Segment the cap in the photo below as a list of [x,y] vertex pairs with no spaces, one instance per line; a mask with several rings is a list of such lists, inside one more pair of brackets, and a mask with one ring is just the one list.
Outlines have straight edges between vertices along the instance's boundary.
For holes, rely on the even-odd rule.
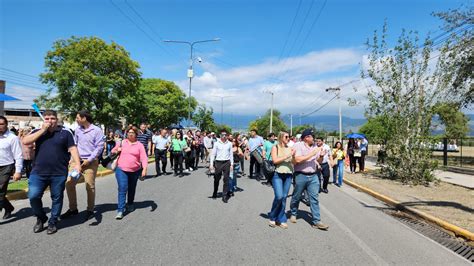
[[312,129],[310,128],[306,129],[302,132],[301,138],[302,140],[306,137],[311,135],[312,136],[314,137],[314,133]]

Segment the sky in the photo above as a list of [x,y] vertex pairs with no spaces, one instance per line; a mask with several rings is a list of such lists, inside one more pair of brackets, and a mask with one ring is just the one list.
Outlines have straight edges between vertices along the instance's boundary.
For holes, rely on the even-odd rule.
[[[222,96],[224,114],[261,116],[271,106],[271,91],[274,96],[274,107],[284,114],[305,115],[317,110],[313,115],[337,115],[338,102],[324,89],[353,82],[341,88],[342,115],[353,118],[363,118],[368,84],[360,78],[360,67],[367,52],[364,43],[376,30],[380,30],[386,18],[389,29],[389,39],[393,44],[403,29],[417,30],[421,36],[440,34],[441,21],[430,14],[434,12],[443,11],[465,5],[472,5],[474,1],[446,0],[353,0],[204,0],[47,0],[0,0],[0,78],[7,81],[6,93],[23,100],[19,102],[7,102],[5,107],[18,108],[30,106],[34,98],[43,93],[46,87],[38,82],[38,75],[44,71],[44,57],[55,41],[73,36],[96,36],[109,43],[113,41],[124,47],[130,54],[131,58],[139,63],[144,78],[159,78],[174,81],[187,95],[190,83],[186,76],[189,65],[190,50],[188,45],[162,42],[166,40],[196,41],[220,38],[220,41],[196,44],[194,51],[194,77],[192,81],[192,97],[221,113]],[[351,107],[347,102],[347,98],[356,98],[361,104]]]

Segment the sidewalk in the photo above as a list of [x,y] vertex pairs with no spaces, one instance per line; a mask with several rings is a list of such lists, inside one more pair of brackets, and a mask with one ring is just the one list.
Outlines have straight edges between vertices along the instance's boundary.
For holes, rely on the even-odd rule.
[[[434,173],[437,178],[444,182],[472,189],[474,189],[474,176],[467,174],[463,174],[446,171],[440,170],[436,170]],[[380,167],[375,165],[375,162],[368,160],[366,160],[366,166],[371,169],[379,169]]]

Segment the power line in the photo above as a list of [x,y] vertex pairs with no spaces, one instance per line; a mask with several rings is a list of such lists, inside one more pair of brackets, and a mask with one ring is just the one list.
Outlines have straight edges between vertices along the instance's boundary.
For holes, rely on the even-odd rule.
[[114,0],[109,0],[112,5],[125,17],[131,22],[135,25],[135,27],[139,29],[144,35],[156,45],[161,48],[161,49],[167,53],[169,53],[164,47],[151,36],[143,29],[129,16],[116,4],[112,1]]
[[295,24],[297,16],[298,16],[301,6],[302,0],[300,0],[298,4],[297,10],[294,16],[289,30],[285,39],[285,42],[279,56],[279,60],[283,57],[284,51],[285,50],[290,36]]
[[26,87],[35,89],[44,91],[45,89],[46,88],[41,88],[33,86],[31,86],[27,84],[22,83],[14,81],[9,81],[9,83],[18,84],[16,85],[24,86]]
[[318,108],[315,110],[306,114],[302,114],[301,117],[302,118],[306,117],[313,114],[317,112],[326,106],[332,101],[337,98],[337,95],[336,95],[323,105]]
[[37,86],[44,86],[43,84],[36,82],[26,80],[19,78],[13,77],[9,77],[2,73],[0,73],[0,77],[1,76],[8,82],[12,80],[14,81],[26,83]]
[[31,75],[20,72],[10,69],[2,67],[0,67],[1,70],[2,68],[2,70],[18,74],[31,77],[38,79],[38,76]]

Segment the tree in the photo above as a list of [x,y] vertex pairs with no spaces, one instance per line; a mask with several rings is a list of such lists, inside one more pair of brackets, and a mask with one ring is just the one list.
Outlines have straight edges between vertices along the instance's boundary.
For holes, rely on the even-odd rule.
[[[137,93],[134,97],[139,97],[144,99],[140,102],[139,112],[130,112],[130,115],[127,115],[127,120],[133,123],[147,122],[151,124],[153,128],[162,128],[178,122],[182,119],[187,117],[188,113],[188,99],[183,91],[173,82],[160,79],[151,78],[149,79],[143,79]],[[191,107],[193,111],[198,103],[194,98],[191,98]]]
[[46,71],[41,74],[41,81],[49,86],[46,94],[37,99],[38,103],[48,108],[54,108],[74,119],[77,111],[85,109],[91,112],[96,122],[106,125],[115,124],[118,119],[136,106],[138,101],[134,100],[128,105],[124,104],[123,99],[134,98],[138,89],[140,82],[139,64],[131,59],[128,52],[124,48],[113,42],[109,44],[96,37],[71,37],[71,38],[54,42],[52,50],[48,51],[45,60]]
[[230,134],[232,133],[232,129],[229,125],[223,124],[218,124],[216,125],[215,126],[215,127],[213,131],[218,135],[219,135],[222,130],[224,130]]
[[420,46],[417,33],[403,30],[396,45],[392,48],[388,48],[387,37],[387,27],[386,23],[380,36],[376,31],[372,41],[367,40],[367,47],[370,52],[368,57],[369,65],[367,69],[362,71],[362,78],[369,77],[375,82],[375,88],[368,88],[369,107],[365,110],[369,119],[379,116],[383,116],[390,129],[386,145],[387,157],[386,163],[381,172],[390,178],[400,179],[402,182],[415,184],[426,183],[435,179],[432,173],[437,164],[431,160],[431,151],[427,148],[430,137],[430,129],[433,106],[442,101],[449,99],[455,102],[461,98],[457,92],[450,91],[450,81],[443,77],[443,65],[446,61],[447,51],[440,51],[435,67],[431,67],[430,62],[434,47],[432,40],[428,37]]
[[433,112],[439,116],[440,121],[444,124],[445,128],[445,133],[444,137],[451,139],[456,139],[465,137],[469,131],[469,118],[463,113],[459,109],[459,105],[450,103],[440,103],[435,106]]
[[[259,135],[265,136],[266,137],[270,132],[270,110],[268,110],[264,116],[259,119],[250,122],[249,126],[249,130],[254,129],[258,131]],[[273,123],[272,125],[273,129],[273,133],[279,134],[278,133],[278,132],[283,131],[288,131],[288,127],[280,117],[281,113],[277,110],[273,109]]]
[[390,124],[391,123],[391,119],[385,115],[382,115],[369,118],[367,122],[359,129],[359,132],[364,134],[374,143],[384,144],[391,138],[391,134],[394,130]]
[[203,131],[211,131],[215,130],[216,126],[216,124],[212,115],[213,115],[213,111],[212,107],[208,109],[204,104],[203,105],[199,105],[196,113],[194,114],[193,115],[192,119],[196,126],[202,130]]
[[461,6],[460,8],[451,10],[444,12],[433,13],[434,16],[444,20],[443,29],[450,34],[448,40],[442,49],[446,55],[446,59],[441,66],[443,71],[441,73],[448,82],[454,95],[459,96],[457,100],[464,108],[474,103],[474,86],[473,82],[474,78],[474,28],[472,27],[474,23],[474,7],[465,7]]

